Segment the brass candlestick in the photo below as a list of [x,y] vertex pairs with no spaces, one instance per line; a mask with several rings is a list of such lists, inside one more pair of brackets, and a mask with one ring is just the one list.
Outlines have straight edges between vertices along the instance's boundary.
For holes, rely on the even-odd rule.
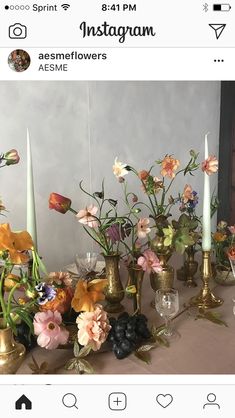
[[195,297],[194,297],[190,300],[190,304],[199,308],[208,309],[215,308],[222,305],[223,303],[223,299],[216,297],[212,292],[209,287],[209,282],[212,275],[210,252],[211,251],[203,251],[202,254],[202,272],[201,270],[202,276],[203,286],[199,294]]

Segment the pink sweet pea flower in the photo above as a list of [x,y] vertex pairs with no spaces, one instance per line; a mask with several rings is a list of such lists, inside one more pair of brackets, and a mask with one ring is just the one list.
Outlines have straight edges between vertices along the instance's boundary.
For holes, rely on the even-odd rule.
[[160,264],[160,262],[157,256],[154,252],[149,249],[144,251],[143,256],[140,256],[137,261],[137,264],[142,267],[143,270],[149,273],[154,272],[156,272],[157,273],[162,271],[162,267]]
[[44,348],[49,349],[56,349],[60,345],[65,345],[67,342],[69,337],[69,333],[66,329],[61,326],[62,318],[61,314],[57,311],[54,312],[50,311],[40,312],[36,313],[33,324],[34,326],[34,333],[38,336],[37,341],[38,345]]
[[95,206],[91,204],[91,205],[87,207],[84,209],[80,210],[76,216],[78,218],[79,222],[92,228],[97,228],[99,225],[99,223],[96,217],[94,216],[96,215],[98,211],[98,207]]
[[147,218],[142,218],[138,221],[137,228],[137,235],[139,239],[143,239],[146,238],[147,234],[149,234],[151,232],[151,228],[149,226],[150,220]]
[[202,171],[207,173],[209,175],[216,173],[218,170],[218,161],[216,157],[214,156],[209,156],[206,160],[202,162]]

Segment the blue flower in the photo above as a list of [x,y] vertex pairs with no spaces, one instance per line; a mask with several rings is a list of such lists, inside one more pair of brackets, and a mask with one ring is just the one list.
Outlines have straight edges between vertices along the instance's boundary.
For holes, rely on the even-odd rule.
[[38,302],[41,305],[43,305],[50,301],[54,300],[56,296],[56,291],[53,287],[48,285],[45,283],[39,283],[36,287],[35,285],[35,290],[37,291],[39,295]]

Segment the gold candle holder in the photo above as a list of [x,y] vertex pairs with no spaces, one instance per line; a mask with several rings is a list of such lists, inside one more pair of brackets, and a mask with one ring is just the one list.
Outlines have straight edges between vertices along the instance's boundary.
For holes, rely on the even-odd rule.
[[198,295],[194,297],[190,300],[190,304],[199,308],[208,309],[215,308],[222,305],[223,303],[223,299],[219,298],[213,294],[209,287],[209,282],[212,275],[211,260],[210,251],[203,251],[202,254],[202,272],[201,270],[202,276],[203,286],[201,290]]

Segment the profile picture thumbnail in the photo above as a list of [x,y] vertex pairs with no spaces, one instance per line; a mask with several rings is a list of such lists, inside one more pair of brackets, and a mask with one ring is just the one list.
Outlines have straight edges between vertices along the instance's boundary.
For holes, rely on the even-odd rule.
[[16,72],[23,72],[25,71],[29,68],[31,61],[29,54],[25,51],[21,49],[18,49],[11,52],[8,58],[8,64],[11,69]]

